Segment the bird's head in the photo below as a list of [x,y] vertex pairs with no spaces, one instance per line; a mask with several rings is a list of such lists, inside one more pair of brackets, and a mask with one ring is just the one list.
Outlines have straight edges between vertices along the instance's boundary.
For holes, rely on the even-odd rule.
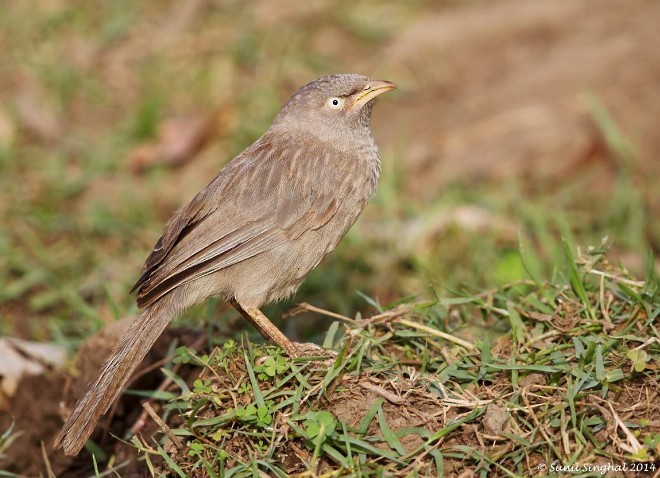
[[354,74],[336,74],[320,78],[298,89],[285,104],[276,118],[274,123],[305,130],[323,138],[330,136],[352,133],[369,134],[369,125],[374,99],[380,95],[396,88],[393,83],[381,80],[373,80],[365,76]]

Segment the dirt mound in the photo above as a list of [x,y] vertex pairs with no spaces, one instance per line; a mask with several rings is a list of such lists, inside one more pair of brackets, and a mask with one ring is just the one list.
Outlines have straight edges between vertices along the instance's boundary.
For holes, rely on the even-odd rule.
[[[35,476],[45,472],[47,463],[58,478],[86,476],[94,472],[90,453],[85,449],[75,458],[65,456],[61,450],[55,451],[52,447],[55,437],[63,424],[63,418],[78,397],[82,395],[117,341],[133,318],[128,318],[115,322],[91,337],[81,346],[75,361],[75,371],[51,370],[39,375],[25,376],[19,383],[15,392],[5,405],[9,413],[0,413],[0,431],[4,432],[13,425],[15,440],[0,457],[0,469],[24,476]],[[128,477],[136,466],[135,459],[137,455],[134,449],[124,445],[112,436],[123,437],[135,424],[142,412],[141,397],[125,393],[100,423],[92,438],[99,446],[101,461],[104,453],[113,454],[119,463],[124,462],[129,466],[122,467],[122,476]],[[200,344],[198,333],[193,333],[180,329],[170,329],[161,337],[145,359],[129,387],[133,390],[155,390],[163,380],[158,368],[165,362],[172,343]]]

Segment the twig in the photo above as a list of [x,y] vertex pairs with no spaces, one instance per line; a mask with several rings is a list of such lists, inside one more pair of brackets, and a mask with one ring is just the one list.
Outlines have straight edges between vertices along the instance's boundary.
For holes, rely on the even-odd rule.
[[143,405],[143,408],[156,423],[160,427],[161,431],[167,435],[175,446],[180,450],[183,446],[183,442],[179,437],[175,436],[170,428],[158,415],[151,406],[149,402],[145,402]]
[[608,303],[605,305],[604,284],[605,275],[600,275],[599,293],[599,297],[601,312],[604,318],[605,323],[603,327],[605,331],[609,331],[615,327],[613,323],[609,314],[608,310],[611,304],[612,294],[608,295]]
[[650,338],[640,345],[630,350],[639,350],[645,348],[653,343],[660,343],[660,339],[656,337],[652,337]]
[[455,343],[471,351],[477,351],[476,347],[471,343],[447,333],[441,331],[406,319],[400,319],[398,322],[405,326],[417,329],[425,332],[448,341]]
[[644,281],[635,281],[628,279],[622,278],[612,274],[594,269],[590,269],[588,273],[601,276],[633,287],[644,287],[645,283]]
[[623,422],[613,408],[611,402],[608,401],[607,403],[610,410],[615,421],[617,426],[621,429],[626,436],[628,443],[632,446],[628,447],[625,447],[621,444],[620,446],[628,452],[636,455],[643,448],[637,439]]
[[528,399],[525,390],[523,389],[521,396],[527,407],[528,414],[532,419],[538,430],[544,438],[546,442],[555,455],[558,459],[562,459],[562,455],[556,447],[541,424],[538,418],[534,412]]
[[377,385],[373,384],[369,382],[363,382],[359,383],[360,387],[373,392],[387,400],[393,404],[400,405],[406,402],[406,400],[392,393]]
[[559,330],[550,330],[549,331],[540,335],[531,338],[522,346],[525,348],[529,348],[532,344],[545,340],[545,339],[561,335],[561,332],[557,331]]
[[305,311],[313,312],[347,322],[351,323],[355,323],[355,320],[340,314],[316,307],[310,304],[304,302],[299,304],[295,307],[283,314],[283,318],[287,318],[292,317],[301,313]]

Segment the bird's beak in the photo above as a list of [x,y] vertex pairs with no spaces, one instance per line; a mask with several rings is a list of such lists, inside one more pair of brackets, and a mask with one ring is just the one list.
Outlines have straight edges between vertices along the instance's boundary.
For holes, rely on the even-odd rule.
[[396,88],[396,85],[390,82],[382,80],[372,80],[367,83],[363,91],[355,95],[355,99],[351,107],[352,108],[363,106],[376,97],[380,95]]

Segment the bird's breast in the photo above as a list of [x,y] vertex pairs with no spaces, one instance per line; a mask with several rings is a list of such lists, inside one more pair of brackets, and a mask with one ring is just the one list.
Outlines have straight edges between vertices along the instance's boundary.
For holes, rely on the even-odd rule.
[[380,172],[380,162],[378,152],[374,144],[374,148],[354,155],[345,155],[326,170],[322,172],[323,178],[320,183],[324,184],[324,190],[316,192],[326,196],[326,203],[329,199],[336,204],[336,211],[326,225],[319,230],[319,241],[327,253],[331,251],[356,221],[375,191]]

